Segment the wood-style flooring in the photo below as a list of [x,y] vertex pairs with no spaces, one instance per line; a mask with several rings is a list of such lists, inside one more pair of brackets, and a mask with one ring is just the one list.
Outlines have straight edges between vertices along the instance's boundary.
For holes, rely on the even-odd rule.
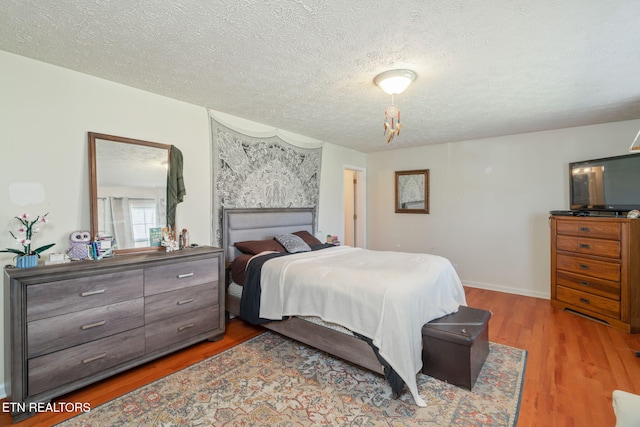
[[[553,309],[548,300],[465,287],[469,306],[490,310],[493,314],[489,324],[489,337],[491,341],[528,350],[528,356],[518,426],[613,426],[615,422],[611,397],[612,390],[618,389],[640,394],[640,360],[634,353],[640,350],[640,334],[628,334],[571,313]],[[238,320],[232,320],[223,339],[217,342],[205,342],[131,370],[57,399],[66,402],[88,402],[93,408],[121,395],[227,349],[260,333],[261,328],[248,325]],[[9,414],[0,413],[0,425],[35,426],[49,426],[69,418],[72,414],[42,413],[17,424],[12,424]]]

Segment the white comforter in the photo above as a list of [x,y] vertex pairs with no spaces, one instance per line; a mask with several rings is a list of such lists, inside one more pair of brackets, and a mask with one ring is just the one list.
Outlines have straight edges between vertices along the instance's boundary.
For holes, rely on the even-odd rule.
[[443,257],[425,254],[374,251],[344,246],[271,259],[262,267],[261,286],[260,317],[268,319],[280,319],[284,316],[317,316],[328,322],[337,323],[372,340],[382,356],[405,382],[418,406],[427,406],[418,393],[416,377],[422,366],[421,354],[422,346],[421,328],[427,322],[458,310],[459,305],[466,305],[464,290],[458,276],[450,262]]

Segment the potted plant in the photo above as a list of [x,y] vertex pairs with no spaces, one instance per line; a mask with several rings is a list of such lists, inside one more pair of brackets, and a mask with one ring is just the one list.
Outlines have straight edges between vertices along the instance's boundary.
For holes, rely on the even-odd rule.
[[34,233],[39,233],[40,227],[48,222],[47,217],[48,213],[41,216],[37,216],[34,220],[30,220],[29,214],[25,213],[15,217],[21,224],[17,229],[16,233],[9,231],[10,235],[15,239],[18,244],[22,245],[23,250],[7,248],[6,250],[0,250],[0,252],[12,253],[16,254],[16,267],[22,268],[35,267],[40,257],[40,253],[50,248],[55,245],[54,243],[45,245],[33,250],[31,249],[32,237]]

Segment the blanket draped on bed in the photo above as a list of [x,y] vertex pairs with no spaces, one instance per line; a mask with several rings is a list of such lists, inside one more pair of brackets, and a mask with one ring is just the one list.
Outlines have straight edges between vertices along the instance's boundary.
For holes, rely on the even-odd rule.
[[[277,319],[268,319],[260,318],[261,283],[260,279],[262,268],[265,262],[275,257],[291,255],[287,253],[277,252],[275,253],[264,254],[252,258],[249,264],[246,268],[246,274],[243,287],[243,291],[241,296],[239,317],[243,320],[255,325],[267,323]],[[276,320],[283,320],[281,318]]]
[[456,311],[460,305],[466,305],[464,290],[455,270],[447,259],[435,255],[395,252],[373,251],[345,246],[341,246],[322,250],[272,258],[263,266],[261,276],[260,318],[278,320],[288,316],[317,316],[328,322],[336,323],[370,339],[379,350],[380,354],[405,382],[417,405],[426,406],[417,389],[416,374],[421,368],[422,339],[421,328],[425,323]]
[[[265,262],[276,257],[292,255],[288,253],[270,253],[254,257],[246,268],[246,274],[243,287],[244,289],[241,296],[239,317],[244,320],[252,324],[262,324],[271,322],[276,320],[265,319],[260,317],[261,281],[260,282],[262,268]],[[393,369],[386,360],[380,356],[378,348],[373,344],[372,339],[359,334],[354,335],[368,343],[373,350],[376,356],[383,367],[384,374],[386,379],[391,386],[394,397],[399,397],[402,393],[404,389],[405,383]],[[312,247],[313,251],[335,246],[330,244],[324,244]]]

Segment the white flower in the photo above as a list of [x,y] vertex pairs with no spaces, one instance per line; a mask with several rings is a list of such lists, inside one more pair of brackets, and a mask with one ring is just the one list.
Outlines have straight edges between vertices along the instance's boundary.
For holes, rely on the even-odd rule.
[[31,246],[33,233],[39,233],[40,231],[39,224],[44,224],[48,222],[46,218],[47,214],[36,216],[34,220],[29,220],[30,216],[27,212],[15,217],[20,223],[12,232],[10,229],[9,233],[14,240],[24,248],[21,250],[9,248],[2,250],[0,248],[0,253],[12,253],[18,255],[36,255],[40,256],[40,253],[54,246],[56,244],[48,244],[32,250]]

